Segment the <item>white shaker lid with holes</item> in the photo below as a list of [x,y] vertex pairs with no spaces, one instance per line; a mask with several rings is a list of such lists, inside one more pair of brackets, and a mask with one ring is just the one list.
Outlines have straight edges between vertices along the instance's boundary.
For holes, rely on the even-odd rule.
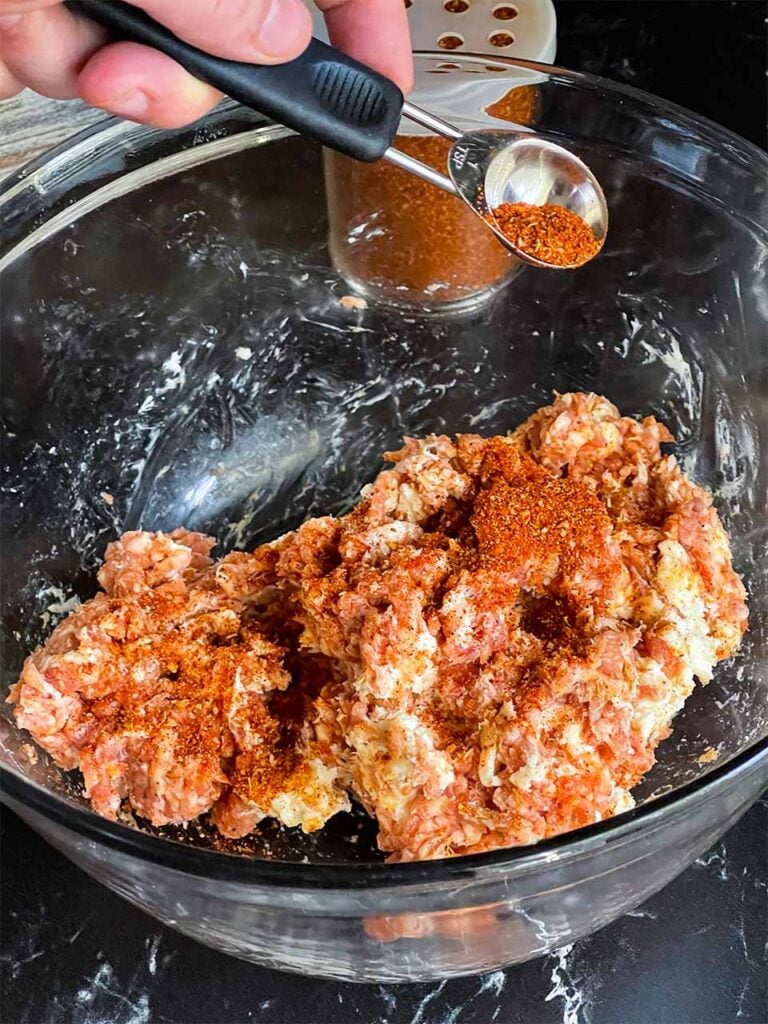
[[556,18],[552,0],[430,0],[413,0],[408,12],[414,50],[428,50],[445,49],[448,61],[451,53],[476,53],[550,62],[554,59],[556,44]]
[[[413,50],[444,50],[448,61],[451,50],[445,43],[453,37],[460,41],[454,52],[513,57],[550,63],[554,60],[556,49],[556,16],[552,0],[515,0],[511,3],[500,0],[411,0],[408,10]],[[313,18],[315,36],[327,42],[328,38],[323,16],[314,4],[309,4]]]
[[[447,71],[452,58],[467,54],[482,54],[491,57],[512,57],[549,63],[554,60],[556,49],[556,16],[552,0],[411,0],[408,10],[413,50],[443,52]],[[420,67],[410,98],[415,103],[467,128],[477,121],[477,114],[505,96],[515,85],[529,85],[541,80],[541,75],[531,69],[510,69],[504,76],[474,75],[451,76],[450,90],[440,74],[440,60],[432,68]],[[322,14],[312,5],[314,35],[326,42],[328,38]],[[400,134],[423,134],[425,130],[404,120],[400,129]],[[482,125],[488,127],[487,116]]]

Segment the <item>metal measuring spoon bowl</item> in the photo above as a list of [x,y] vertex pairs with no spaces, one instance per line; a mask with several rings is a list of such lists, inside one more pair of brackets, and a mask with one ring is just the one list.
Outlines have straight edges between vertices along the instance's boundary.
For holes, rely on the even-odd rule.
[[[562,146],[526,130],[482,130],[464,133],[442,118],[407,101],[403,105],[403,116],[452,141],[447,163],[448,176],[391,147],[383,154],[386,159],[460,197],[488,226],[505,246],[520,260],[537,267],[555,269],[575,269],[597,256],[607,235],[608,211],[604,193],[596,177],[583,161]],[[591,232],[595,246],[576,262],[547,262],[521,247],[503,231],[495,216],[495,210],[507,204],[523,204],[536,207],[548,205],[563,208],[582,220]]]
[[[479,131],[462,136],[452,144],[448,159],[448,172],[458,194],[489,226],[503,243],[520,259],[534,266],[558,269],[573,269],[589,261],[599,252],[607,234],[608,210],[604,193],[596,177],[584,162],[568,150],[548,140],[529,133],[515,133],[511,139],[509,132]],[[562,207],[579,217],[590,229],[598,247],[579,261],[571,263],[549,263],[517,246],[503,231],[495,219],[494,211],[505,204],[548,205]]]

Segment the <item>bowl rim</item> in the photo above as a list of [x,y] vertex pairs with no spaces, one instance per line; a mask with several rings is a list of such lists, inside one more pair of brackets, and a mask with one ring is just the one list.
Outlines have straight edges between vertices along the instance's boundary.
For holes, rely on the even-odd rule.
[[[0,800],[23,813],[25,807],[87,840],[91,840],[123,854],[132,855],[190,875],[225,882],[299,889],[367,889],[464,879],[502,868],[521,872],[544,863],[562,863],[663,821],[672,810],[683,810],[694,801],[704,799],[730,781],[765,767],[765,780],[768,784],[768,734],[736,755],[677,788],[611,818],[528,845],[454,857],[404,863],[337,861],[300,862],[275,860],[193,846],[103,818],[90,809],[73,804],[0,762]],[[738,148],[740,160],[768,164],[768,153],[742,136],[687,108],[634,87],[604,77],[520,58],[466,52],[450,54],[450,60],[523,68],[608,90],[674,115],[679,123],[707,132],[707,141],[714,146],[718,139],[728,143],[729,153],[734,157]],[[118,118],[108,116],[88,126],[0,180],[0,207],[31,182],[32,176],[76,144],[121,124]],[[413,53],[416,58],[447,59],[445,51],[418,50]],[[144,127],[123,121],[126,130]],[[151,137],[162,132],[150,129]]]
[[[414,50],[414,58],[456,62],[464,60],[470,63],[494,64],[504,67],[517,67],[538,72],[548,77],[560,77],[604,89],[669,112],[699,129],[706,129],[709,138],[737,143],[744,151],[741,156],[768,165],[768,151],[721,124],[680,104],[625,83],[587,72],[566,68],[556,63],[551,64],[519,57],[509,57],[465,51],[448,53],[444,50]],[[186,128],[164,130],[137,124],[106,113],[103,117],[84,127],[54,146],[0,178],[0,207],[20,189],[29,184],[32,175],[63,154],[77,143],[120,125],[127,131],[136,130],[146,132],[148,136],[170,135],[182,133]],[[234,109],[241,105],[226,97],[220,104],[196,123],[204,123],[206,118],[225,109]],[[728,152],[732,155],[734,151],[731,145]]]
[[312,863],[269,859],[188,845],[176,840],[141,831],[97,815],[94,811],[65,802],[61,797],[0,763],[0,800],[16,810],[28,808],[81,837],[112,849],[190,875],[223,882],[296,889],[367,889],[435,883],[480,877],[488,870],[503,868],[516,872],[557,861],[560,866],[612,841],[619,841],[664,821],[672,810],[683,812],[690,804],[714,794],[726,783],[764,767],[765,781],[768,785],[768,734],[721,765],[675,789],[612,817],[532,844],[452,857],[402,863],[338,861],[319,861]]

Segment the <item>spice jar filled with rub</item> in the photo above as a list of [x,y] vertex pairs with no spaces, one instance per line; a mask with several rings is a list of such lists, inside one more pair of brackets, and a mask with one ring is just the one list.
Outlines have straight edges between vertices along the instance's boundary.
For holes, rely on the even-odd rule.
[[[324,160],[329,223],[329,250],[334,266],[351,288],[368,299],[437,310],[462,309],[485,301],[523,267],[485,225],[460,199],[384,160],[367,165],[326,150]],[[514,56],[550,61],[554,58],[555,25],[551,0],[520,0],[514,4],[475,0],[471,5],[439,4],[432,0],[414,0],[408,11],[415,50],[433,50],[429,60],[420,60],[411,100],[464,130],[535,124],[540,72],[505,63],[501,58]],[[393,146],[445,174],[450,142],[404,120]]]

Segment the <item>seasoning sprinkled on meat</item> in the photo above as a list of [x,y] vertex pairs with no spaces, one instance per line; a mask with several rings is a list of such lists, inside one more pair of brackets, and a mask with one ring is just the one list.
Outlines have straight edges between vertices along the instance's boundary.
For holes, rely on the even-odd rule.
[[656,749],[698,679],[706,684],[717,661],[735,653],[746,626],[745,590],[732,568],[727,537],[706,492],[689,481],[661,445],[672,437],[658,421],[623,418],[609,401],[594,395],[568,394],[540,410],[510,436],[407,439],[348,516],[313,519],[270,545],[212,562],[210,540],[197,534],[128,534],[109,547],[99,579],[105,590],[60,623],[47,644],[28,659],[12,694],[18,723],[65,769],[81,768],[95,810],[114,818],[124,804],[154,823],[187,820],[207,811],[225,835],[244,836],[266,815],[311,831],[357,797],[378,821],[380,846],[398,860],[432,858],[528,843],[600,820],[632,805],[631,790],[653,764]]
[[[156,825],[188,821],[214,808],[225,834],[244,834],[267,815],[315,829],[348,802],[328,754],[312,729],[316,706],[323,694],[303,696],[302,731],[273,711],[272,705],[293,682],[284,664],[285,648],[266,634],[255,609],[272,561],[266,548],[252,555],[235,553],[215,564],[209,556],[213,540],[180,529],[169,535],[133,532],[108,547],[99,579],[105,589],[59,625],[48,643],[29,658],[9,699],[17,702],[16,719],[63,769],[81,768],[92,807],[105,817],[116,818],[125,800],[135,813]],[[249,826],[243,830],[234,825],[231,807],[236,800]],[[324,791],[319,793],[316,777],[323,779]]]

